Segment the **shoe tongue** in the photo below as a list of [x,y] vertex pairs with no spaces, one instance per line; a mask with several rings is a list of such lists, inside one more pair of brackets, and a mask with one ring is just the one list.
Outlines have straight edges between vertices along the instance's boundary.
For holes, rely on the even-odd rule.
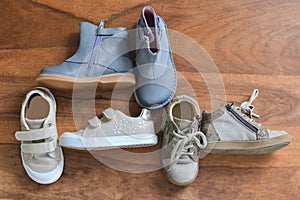
[[182,119],[174,117],[174,119],[173,117],[175,123],[181,131],[186,128],[191,126],[192,124],[193,126],[193,121],[185,119]]
[[155,41],[155,36],[152,31],[151,29],[153,28],[150,28],[149,31],[149,41],[150,43],[154,41]]
[[27,123],[30,129],[38,129],[43,127],[44,122],[46,118],[40,119],[28,119],[26,118],[25,120]]

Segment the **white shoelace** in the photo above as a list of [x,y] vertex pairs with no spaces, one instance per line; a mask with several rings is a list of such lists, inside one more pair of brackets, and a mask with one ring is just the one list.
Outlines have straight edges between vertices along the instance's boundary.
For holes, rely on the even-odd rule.
[[[170,156],[171,161],[175,161],[181,158],[182,155],[187,155],[191,156],[195,154],[193,147],[195,146],[199,148],[200,149],[204,149],[207,145],[207,141],[206,137],[203,133],[199,131],[195,131],[194,128],[186,127],[188,128],[183,129],[182,131],[178,130],[178,134],[176,131],[173,131],[174,136],[173,141],[174,139],[176,143],[174,147],[171,152],[171,158]],[[200,142],[200,137],[202,140],[203,145]],[[192,132],[187,132],[190,128]]]
[[252,120],[252,117],[259,118],[259,115],[258,115],[253,112],[255,107],[252,104],[253,102],[257,97],[259,93],[259,90],[258,89],[254,89],[252,94],[249,100],[250,101],[248,101],[241,103],[240,107],[238,108],[240,108],[242,113],[247,114]]

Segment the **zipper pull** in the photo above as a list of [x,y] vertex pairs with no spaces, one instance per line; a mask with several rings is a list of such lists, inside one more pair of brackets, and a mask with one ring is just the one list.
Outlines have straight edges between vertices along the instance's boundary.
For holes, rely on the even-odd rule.
[[99,29],[105,28],[104,27],[104,22],[105,24],[104,20],[101,20],[99,25]]
[[102,38],[102,37],[103,36],[99,35],[99,32],[102,28],[103,30],[104,24],[104,20],[101,20],[99,26],[98,28],[97,26],[96,32],[96,36],[95,40],[91,54],[91,55],[88,66],[89,72],[89,74],[93,72],[92,71],[91,69],[92,69],[95,63],[96,55],[97,51],[97,47],[100,46]]
[[233,102],[228,104],[227,103],[226,107],[228,111],[231,110],[231,109],[234,104]]

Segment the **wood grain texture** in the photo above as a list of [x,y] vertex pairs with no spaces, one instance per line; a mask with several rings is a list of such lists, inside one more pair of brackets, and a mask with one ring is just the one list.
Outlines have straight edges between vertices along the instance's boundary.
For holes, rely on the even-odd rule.
[[[296,0],[257,0],[253,1],[215,0],[211,1],[183,0],[143,1],[139,0],[129,1],[67,0],[61,1],[31,0],[1,0],[0,5],[0,103],[0,198],[17,199],[39,199],[44,198],[79,199],[236,199],[300,199],[300,123],[300,64],[300,36],[300,2]],[[19,117],[21,103],[27,91],[36,86],[35,79],[42,68],[59,64],[76,52],[79,40],[79,22],[88,21],[97,24],[104,18],[108,27],[122,26],[133,28],[143,6],[147,4],[153,6],[158,14],[167,22],[178,75],[178,87],[176,95],[186,94],[197,98],[201,109],[211,111],[230,101],[242,102],[248,99],[253,89],[258,87],[260,94],[254,103],[256,112],[261,116],[259,122],[271,129],[284,129],[292,135],[292,142],[289,146],[272,154],[255,156],[223,155],[208,155],[200,161],[201,168],[198,177],[193,184],[185,188],[174,186],[165,179],[162,170],[139,174],[121,172],[98,162],[90,153],[64,149],[65,167],[63,175],[59,181],[51,185],[39,185],[30,180],[23,169],[20,157],[19,143],[14,139],[14,132],[20,129]],[[57,99],[57,126],[60,134],[66,131],[74,131],[84,125],[89,117],[101,114],[103,110],[111,106],[133,116],[137,116],[141,109],[131,96],[132,88],[114,95],[107,91],[100,91],[95,100],[82,99],[75,102],[54,91]],[[161,133],[159,133],[159,144],[153,147],[131,149],[123,152],[135,153],[136,157],[131,157],[125,160],[118,151],[108,151],[93,156],[113,157],[111,161],[119,165],[125,163],[124,168],[133,169],[143,166],[148,169],[160,166],[159,153],[152,153],[148,160],[140,159],[141,155],[159,150],[161,143]],[[182,33],[200,45],[201,55],[181,41],[178,33]],[[159,129],[161,111],[156,111],[156,129]],[[187,54],[193,55],[191,59],[186,58]],[[213,70],[217,66],[218,73]]]
[[[36,199],[44,194],[43,197],[52,198],[70,199],[74,198],[99,199],[161,199],[272,199],[295,199],[299,198],[299,168],[295,167],[271,167],[265,168],[255,167],[241,168],[237,167],[233,168],[228,166],[223,167],[217,166],[206,167],[201,167],[199,177],[188,187],[184,188],[172,185],[163,178],[163,173],[159,171],[143,174],[130,174],[114,170],[103,165],[93,158],[90,154],[78,151],[64,150],[65,160],[66,160],[65,169],[62,178],[57,182],[51,185],[39,185],[29,180],[22,167],[20,160],[14,158],[19,157],[18,147],[15,145],[1,145],[0,149],[1,153],[1,160],[6,161],[0,163],[0,171],[3,175],[0,180],[1,186],[0,192],[2,198],[13,198],[17,199],[23,197],[30,199]],[[17,169],[12,171],[11,167]],[[280,175],[277,174],[280,168]]]

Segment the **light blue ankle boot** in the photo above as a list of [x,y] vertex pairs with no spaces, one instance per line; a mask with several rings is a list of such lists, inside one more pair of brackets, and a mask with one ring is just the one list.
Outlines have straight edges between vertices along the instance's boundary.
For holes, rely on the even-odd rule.
[[80,22],[80,44],[76,53],[62,63],[56,66],[44,68],[41,72],[37,79],[37,82],[49,88],[67,90],[72,90],[75,83],[78,84],[79,88],[85,88],[95,84],[106,89],[114,87],[118,81],[118,86],[127,87],[133,86],[135,82],[134,74],[131,72],[132,68],[132,62],[129,56],[128,37],[127,29],[122,27],[116,28],[104,28],[104,23],[102,20],[99,26],[86,22]]

